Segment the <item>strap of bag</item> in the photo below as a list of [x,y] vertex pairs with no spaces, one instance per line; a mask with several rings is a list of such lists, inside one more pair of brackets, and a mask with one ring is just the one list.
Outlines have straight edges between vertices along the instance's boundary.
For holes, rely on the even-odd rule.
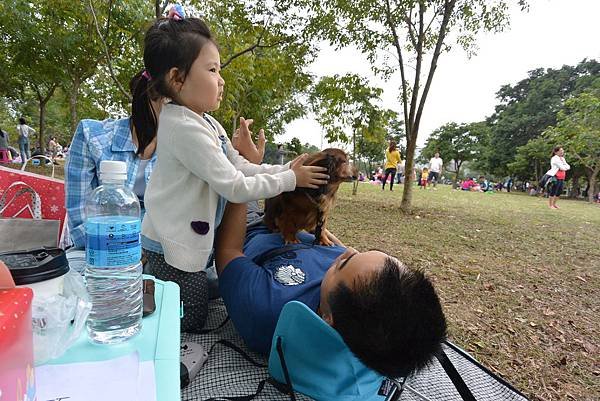
[[476,399],[454,366],[445,353],[446,352],[441,351],[436,357],[464,401],[476,401]]
[[[32,187],[25,183],[21,181],[15,181],[4,191],[0,200],[0,217],[10,205],[20,197],[25,194],[31,194],[31,204],[33,208],[28,204],[25,208],[29,208],[33,218],[36,219],[42,219],[41,208],[41,199],[39,195]],[[25,187],[20,189],[19,189],[7,203],[7,198],[9,194],[11,188],[15,187],[20,185]],[[13,216],[7,216],[10,217],[15,217],[21,213],[25,209],[21,209]]]
[[51,162],[52,168],[52,173],[51,178],[54,178],[55,172],[55,166],[54,161],[50,158],[46,156],[42,155],[37,155],[25,160],[21,168],[21,171],[25,171],[25,169],[29,161],[33,159],[44,159]]
[[290,399],[292,401],[296,401],[296,400],[292,384],[287,367],[284,356],[282,346],[282,338],[278,336],[276,346],[277,352],[281,363],[283,372],[285,377],[287,390],[289,391]]
[[212,328],[203,329],[198,332],[198,334],[206,334],[211,333],[220,329],[226,325],[229,322],[230,318],[229,316],[226,316],[224,320],[216,327]]
[[[250,401],[254,399],[262,393],[267,382],[271,381],[268,379],[264,379],[259,382],[256,392],[252,394],[243,396],[227,397],[213,397],[203,401]],[[227,347],[231,349],[240,355],[246,360],[255,366],[263,368],[267,367],[266,365],[255,361],[245,352],[243,350],[232,343],[226,340],[221,340],[214,343],[209,351],[209,355],[213,352],[214,348],[218,345],[222,345]]]
[[283,254],[287,252],[299,249],[308,249],[312,248],[312,246],[302,243],[298,244],[289,244],[282,246],[284,247],[275,248],[271,250],[258,255],[253,258],[253,262],[258,265],[261,266],[267,261]]

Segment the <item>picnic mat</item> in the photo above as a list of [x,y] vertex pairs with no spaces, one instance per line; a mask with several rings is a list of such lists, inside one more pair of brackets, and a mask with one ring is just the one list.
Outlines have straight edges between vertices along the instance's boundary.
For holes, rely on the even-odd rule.
[[[247,349],[228,317],[221,298],[210,302],[207,328],[210,332],[203,334],[182,333],[182,342],[196,342],[202,344],[209,353],[209,359],[196,377],[182,392],[182,401],[203,401],[211,399],[217,400],[221,397],[236,397],[254,395],[260,383],[269,378],[266,358]],[[526,397],[482,366],[469,355],[448,342],[444,347],[446,354],[475,397],[477,401],[527,401]],[[440,364],[436,360],[430,367],[407,379],[403,386],[399,401],[462,401],[461,397]],[[254,400],[263,401],[288,401],[290,397],[280,391],[267,380],[262,391]],[[313,400],[296,392],[296,399],[300,401]]]

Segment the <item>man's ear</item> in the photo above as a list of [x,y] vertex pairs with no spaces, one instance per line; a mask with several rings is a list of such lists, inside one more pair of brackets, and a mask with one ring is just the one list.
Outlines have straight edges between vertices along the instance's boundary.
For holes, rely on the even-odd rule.
[[184,81],[184,77],[183,75],[178,68],[174,67],[169,70],[169,71],[166,76],[166,80],[169,85],[175,92],[179,92],[181,89],[183,85]]

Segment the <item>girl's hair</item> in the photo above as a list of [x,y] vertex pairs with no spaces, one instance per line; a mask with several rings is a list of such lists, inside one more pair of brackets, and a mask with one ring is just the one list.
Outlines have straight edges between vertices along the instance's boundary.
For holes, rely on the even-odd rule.
[[26,124],[26,122],[24,118],[22,117],[20,118],[19,119],[19,124],[24,125]]
[[558,146],[554,147],[554,148],[551,155],[552,156],[556,155],[556,154],[559,150],[563,148],[562,146]]
[[388,150],[390,151],[388,152],[392,152],[396,150],[396,145],[395,141],[391,140],[390,141]]
[[201,20],[197,18],[186,18],[180,19],[160,18],[147,30],[144,41],[144,60],[145,70],[136,74],[130,82],[130,89],[132,96],[132,103],[130,125],[135,132],[138,142],[137,154],[141,155],[156,136],[158,125],[158,117],[150,102],[165,98],[170,98],[174,95],[167,80],[169,71],[173,68],[177,68],[181,78],[185,79],[202,48],[208,42],[216,43],[207,25]]

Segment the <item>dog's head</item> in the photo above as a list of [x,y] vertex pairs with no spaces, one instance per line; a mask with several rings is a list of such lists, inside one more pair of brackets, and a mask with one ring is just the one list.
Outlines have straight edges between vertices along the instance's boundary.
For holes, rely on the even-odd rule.
[[307,165],[313,165],[327,168],[327,173],[329,176],[329,184],[338,184],[347,181],[351,181],[356,178],[356,168],[352,166],[347,155],[343,150],[335,148],[329,148],[320,152],[314,153],[308,157],[304,164]]

